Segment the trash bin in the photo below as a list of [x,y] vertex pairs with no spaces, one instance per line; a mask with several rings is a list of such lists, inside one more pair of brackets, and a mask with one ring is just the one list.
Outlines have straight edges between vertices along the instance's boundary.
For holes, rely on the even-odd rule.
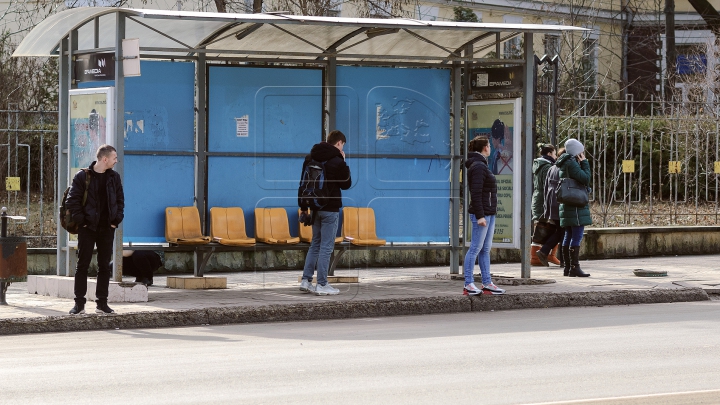
[[23,237],[7,237],[7,219],[24,219],[24,217],[12,217],[7,215],[5,206],[0,215],[2,226],[0,236],[0,305],[7,305],[6,298],[6,292],[8,287],[11,282],[16,282],[27,276],[27,240]]

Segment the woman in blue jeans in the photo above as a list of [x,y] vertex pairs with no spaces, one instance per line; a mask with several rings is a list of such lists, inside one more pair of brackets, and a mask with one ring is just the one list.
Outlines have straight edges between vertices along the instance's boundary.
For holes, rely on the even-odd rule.
[[[593,224],[589,206],[580,207],[559,203],[560,224],[565,230],[562,252],[564,256],[565,273],[572,277],[589,277],[590,274],[583,272],[579,264],[579,250],[585,226]],[[584,145],[575,139],[569,139],[565,144],[566,152],[557,159],[556,165],[559,170],[559,179],[570,178],[586,186],[590,185],[591,174],[589,164],[584,155]]]
[[[490,171],[487,159],[491,152],[488,138],[484,136],[478,136],[469,142],[468,149],[468,158],[465,164],[470,195],[469,213],[472,226],[472,234],[471,245],[464,259],[464,266],[465,286],[463,290],[463,295],[478,295],[485,291],[492,294],[502,294],[506,291],[495,286],[490,277],[490,252],[494,231],[497,208],[497,188],[495,176]],[[479,289],[474,282],[473,270],[478,256],[482,279],[482,285]]]

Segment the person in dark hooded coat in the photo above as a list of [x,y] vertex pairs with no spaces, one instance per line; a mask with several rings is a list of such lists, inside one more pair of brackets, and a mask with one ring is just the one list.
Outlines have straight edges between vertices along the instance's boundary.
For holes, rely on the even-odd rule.
[[[300,287],[301,291],[318,295],[337,295],[340,291],[332,287],[327,280],[327,275],[334,246],[339,220],[339,211],[342,206],[342,195],[341,190],[348,190],[352,185],[350,170],[345,161],[345,154],[343,150],[347,138],[341,131],[335,130],[328,135],[327,142],[322,142],[314,145],[310,153],[305,159],[303,166],[303,173],[308,164],[313,160],[324,164],[329,194],[328,202],[321,209],[312,213],[313,219],[312,227],[313,237],[306,258]],[[309,207],[300,205],[301,215],[307,216]],[[312,282],[315,271],[317,271],[317,282],[314,286]],[[300,204],[305,203],[299,199]]]

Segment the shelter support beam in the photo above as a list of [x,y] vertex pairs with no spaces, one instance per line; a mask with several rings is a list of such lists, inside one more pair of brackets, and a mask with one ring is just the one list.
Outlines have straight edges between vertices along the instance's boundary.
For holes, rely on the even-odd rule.
[[[118,162],[113,169],[120,175],[120,179],[124,181],[124,134],[125,130],[124,107],[125,98],[123,62],[122,45],[122,41],[125,37],[125,30],[126,18],[124,13],[116,13],[115,69],[115,89],[114,93],[115,103],[115,145],[117,152]],[[115,232],[115,241],[113,275],[114,281],[121,282],[123,267],[122,268],[123,258],[122,254],[123,246],[123,223],[121,222]]]
[[521,184],[521,216],[520,235],[521,265],[521,278],[531,278],[530,254],[532,221],[531,217],[532,191],[532,175],[531,171],[534,147],[533,146],[533,117],[535,82],[535,57],[533,49],[533,33],[524,33],[524,54],[526,61],[524,75],[524,93],[522,117],[521,156],[520,172]]
[[[59,81],[59,108],[58,131],[58,174],[57,201],[61,202],[65,189],[68,184],[68,158],[69,104],[69,90],[71,87],[71,79],[72,75],[70,73],[72,66],[69,49],[70,45],[70,41],[68,37],[64,37],[60,42]],[[68,233],[63,229],[58,221],[56,230],[57,232],[57,251],[56,274],[59,276],[69,276],[69,257],[70,253],[68,249]]]
[[451,144],[453,158],[451,164],[451,178],[450,243],[451,247],[450,254],[450,274],[460,274],[460,252],[459,231],[460,209],[459,201],[460,197],[460,166],[462,163],[462,157],[460,147],[460,140],[461,90],[461,63],[453,63],[452,78],[452,99],[451,103],[452,115],[452,121]]
[[[327,133],[336,129],[337,123],[337,107],[336,103],[337,91],[337,63],[336,58],[332,57],[333,58],[328,58],[327,75],[328,103],[327,101],[328,117],[328,128]],[[351,136],[358,134],[347,134]]]
[[[207,63],[205,54],[198,54],[198,58],[196,64],[196,83],[197,87],[196,106],[196,149],[197,155],[195,173],[195,200],[200,216],[201,224],[205,224],[204,234],[209,234],[209,225],[207,219],[206,195],[207,173],[207,162],[208,158],[207,149]],[[200,253],[196,252],[194,271],[196,277],[203,277],[201,264],[203,259]]]

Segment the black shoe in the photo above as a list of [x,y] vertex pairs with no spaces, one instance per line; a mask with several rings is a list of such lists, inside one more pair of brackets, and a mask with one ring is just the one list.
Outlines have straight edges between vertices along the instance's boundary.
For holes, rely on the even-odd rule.
[[539,249],[536,253],[536,255],[539,260],[543,266],[548,267],[549,267],[549,263],[547,259],[548,257],[549,256],[540,250]]
[[76,303],[74,307],[69,311],[69,314],[74,315],[80,314],[84,314],[85,312],[84,306],[85,305]]
[[141,282],[143,284],[147,287],[151,286],[152,284],[152,282],[147,278],[143,278]]
[[579,262],[579,247],[570,247],[571,269],[570,267],[569,277],[588,277],[591,275],[588,273],[584,273],[580,267]]
[[95,312],[101,314],[112,314],[116,312],[110,308],[107,304],[106,302],[97,302],[97,307]]

